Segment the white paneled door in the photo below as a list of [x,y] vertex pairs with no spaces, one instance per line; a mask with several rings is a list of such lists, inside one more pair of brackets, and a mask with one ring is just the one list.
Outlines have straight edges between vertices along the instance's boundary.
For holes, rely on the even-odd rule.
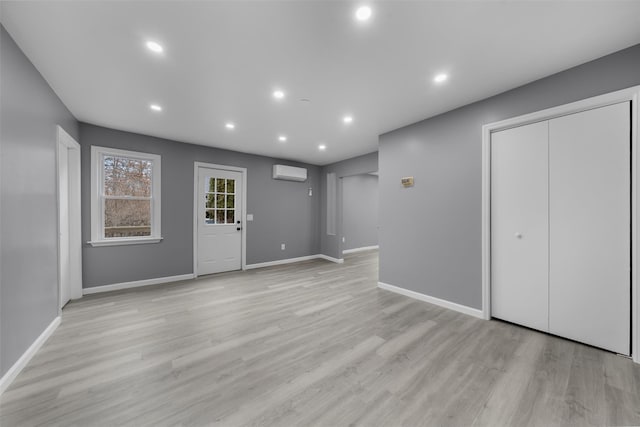
[[550,332],[622,354],[630,355],[630,236],[630,168],[630,102],[625,102],[554,119],[549,122],[550,152],[550,289]]
[[630,355],[631,277],[631,189],[630,102],[623,102],[493,133],[491,138],[491,316],[624,354]]
[[548,122],[542,122],[506,130],[493,134],[491,156],[491,196],[492,300],[492,316],[543,331],[548,331]]
[[241,218],[242,208],[242,173],[235,171],[202,167],[198,167],[197,216],[197,274],[202,275],[241,269],[242,237],[242,222]]

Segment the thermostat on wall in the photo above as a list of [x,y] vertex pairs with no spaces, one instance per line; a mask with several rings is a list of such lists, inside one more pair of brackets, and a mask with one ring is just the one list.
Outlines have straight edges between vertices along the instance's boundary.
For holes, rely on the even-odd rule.
[[412,176],[410,177],[405,177],[401,178],[401,182],[404,187],[412,187],[414,184],[414,177]]

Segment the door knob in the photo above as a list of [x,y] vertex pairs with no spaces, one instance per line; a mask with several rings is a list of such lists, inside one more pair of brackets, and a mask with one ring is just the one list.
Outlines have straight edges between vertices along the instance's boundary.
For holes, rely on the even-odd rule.
[[241,227],[237,227],[237,231],[240,231],[242,228]]

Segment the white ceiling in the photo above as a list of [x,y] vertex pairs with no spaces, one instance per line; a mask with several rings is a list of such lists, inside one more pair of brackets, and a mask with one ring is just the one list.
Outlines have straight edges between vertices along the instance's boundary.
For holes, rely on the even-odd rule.
[[[377,135],[495,94],[640,42],[640,1],[370,1],[374,16],[365,24],[352,19],[358,3],[349,1],[237,1],[110,2],[49,1],[43,2],[1,2],[0,21],[79,121],[182,141],[295,160],[321,165],[377,150]],[[165,46],[163,55],[154,54],[144,47],[147,40],[154,40]],[[439,72],[449,73],[449,80],[440,86],[431,80]],[[277,87],[285,91],[286,98],[278,102],[270,95]],[[150,103],[162,104],[162,113],[149,110]],[[355,119],[349,126],[341,122],[346,113]],[[232,120],[237,127],[231,132],[223,125]],[[286,144],[278,141],[280,133],[288,137]],[[317,150],[320,143],[328,145],[325,152]]]

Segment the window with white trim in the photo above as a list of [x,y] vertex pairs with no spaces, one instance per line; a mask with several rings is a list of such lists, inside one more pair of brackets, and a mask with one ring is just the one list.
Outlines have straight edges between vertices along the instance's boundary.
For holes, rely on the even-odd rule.
[[91,205],[91,220],[92,234],[90,244],[98,246],[145,243],[156,243],[161,240],[160,219],[161,206],[160,202],[161,162],[161,155],[136,152],[102,147],[92,146]]

